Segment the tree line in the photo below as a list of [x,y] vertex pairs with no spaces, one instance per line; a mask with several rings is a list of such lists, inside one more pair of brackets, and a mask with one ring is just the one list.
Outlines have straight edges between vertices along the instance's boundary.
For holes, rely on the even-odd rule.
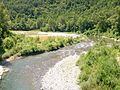
[[3,0],[4,3],[9,12],[11,22],[9,23],[10,27],[10,29],[15,30],[31,30],[38,29],[42,31],[49,31],[74,32],[84,32],[88,30],[90,30],[97,29],[93,31],[95,31],[106,32],[108,29],[113,31],[113,30],[118,32],[119,34],[120,14],[120,1],[118,0]]

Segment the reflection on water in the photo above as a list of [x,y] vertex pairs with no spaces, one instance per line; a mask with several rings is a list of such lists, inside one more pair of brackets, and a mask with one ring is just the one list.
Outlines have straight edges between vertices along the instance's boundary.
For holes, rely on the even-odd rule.
[[46,73],[49,68],[54,66],[55,64],[56,63],[66,57],[71,55],[78,54],[78,55],[82,52],[88,50],[88,47],[89,49],[91,45],[92,47],[93,42],[91,41],[86,41],[75,45],[66,47],[56,51],[50,52],[45,53],[40,55],[30,56],[23,59],[22,59],[12,62],[12,64],[10,67],[9,65],[10,71],[2,81],[0,85],[0,90],[40,90],[41,86],[41,82],[42,76]]

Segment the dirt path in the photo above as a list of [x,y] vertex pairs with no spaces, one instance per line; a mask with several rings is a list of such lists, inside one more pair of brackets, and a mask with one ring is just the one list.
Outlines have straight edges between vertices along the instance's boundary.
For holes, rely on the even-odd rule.
[[67,37],[71,37],[75,38],[81,36],[78,34],[72,34],[61,32],[47,32],[33,31],[10,31],[16,34],[23,34],[29,36],[36,37],[37,36],[41,37],[46,36],[60,36]]

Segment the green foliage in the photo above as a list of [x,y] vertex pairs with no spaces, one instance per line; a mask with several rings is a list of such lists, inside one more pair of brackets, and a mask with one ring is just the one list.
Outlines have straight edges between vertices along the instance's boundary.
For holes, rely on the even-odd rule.
[[87,39],[83,37],[85,36],[80,35],[82,36],[77,38],[63,37],[49,37],[48,39],[44,40],[43,40],[38,37],[27,37],[23,35],[13,35],[12,37],[8,37],[4,39],[3,44],[4,50],[5,48],[5,52],[2,56],[3,58],[7,58],[14,55],[21,56],[25,56],[37,54],[43,53],[43,52],[56,50],[62,47],[76,43],[81,42],[79,41]]
[[13,48],[15,44],[13,39],[9,37],[8,37],[4,39],[3,42],[3,47],[4,49],[8,49],[8,50],[12,48],[12,46]]
[[95,28],[94,23],[95,22],[85,20],[85,21],[82,22],[80,26],[80,29],[82,33],[83,33],[88,30],[91,30]]
[[6,13],[4,9],[5,9],[5,8],[1,2],[0,3],[0,45],[1,47],[2,40],[5,36],[4,35],[6,34],[4,34],[7,29],[7,26],[6,21],[7,23],[6,18]]
[[105,45],[107,44],[103,41],[99,43],[96,46],[89,50],[89,52],[85,55],[82,56],[79,60],[77,64],[78,65],[80,66],[81,72],[79,79],[80,81],[80,85],[83,90],[119,90],[120,88],[120,68],[116,59],[117,55],[119,51],[119,47],[110,47]]
[[62,31],[73,32],[84,32],[90,30],[95,29],[100,32],[105,32],[109,29],[113,31],[119,32],[119,23],[120,1],[118,0],[75,0],[4,0],[3,2],[8,9],[10,14],[10,18],[12,22],[10,24],[10,28],[14,30],[28,30],[39,29],[42,31],[59,31],[64,32]]
[[8,23],[9,17],[7,13],[7,11],[3,3],[0,1],[0,61],[2,58],[1,57],[4,51],[2,46],[3,40],[5,37],[9,36],[10,32],[9,34],[8,27]]

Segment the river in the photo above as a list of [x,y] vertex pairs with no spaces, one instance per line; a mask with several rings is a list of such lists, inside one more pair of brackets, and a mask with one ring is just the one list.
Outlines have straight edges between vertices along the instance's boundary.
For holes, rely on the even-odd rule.
[[89,40],[87,41],[82,41],[82,42],[75,45],[65,47],[61,49],[54,51],[48,52],[38,55],[30,56],[14,61],[12,61],[10,66],[8,66],[10,69],[10,71],[1,82],[0,85],[0,90],[40,90],[40,89],[42,86],[41,79],[42,81],[42,76],[44,76],[49,69],[49,68],[53,67],[56,63],[69,56],[72,55],[76,54],[79,55],[84,52],[85,52],[92,46],[94,42]]

